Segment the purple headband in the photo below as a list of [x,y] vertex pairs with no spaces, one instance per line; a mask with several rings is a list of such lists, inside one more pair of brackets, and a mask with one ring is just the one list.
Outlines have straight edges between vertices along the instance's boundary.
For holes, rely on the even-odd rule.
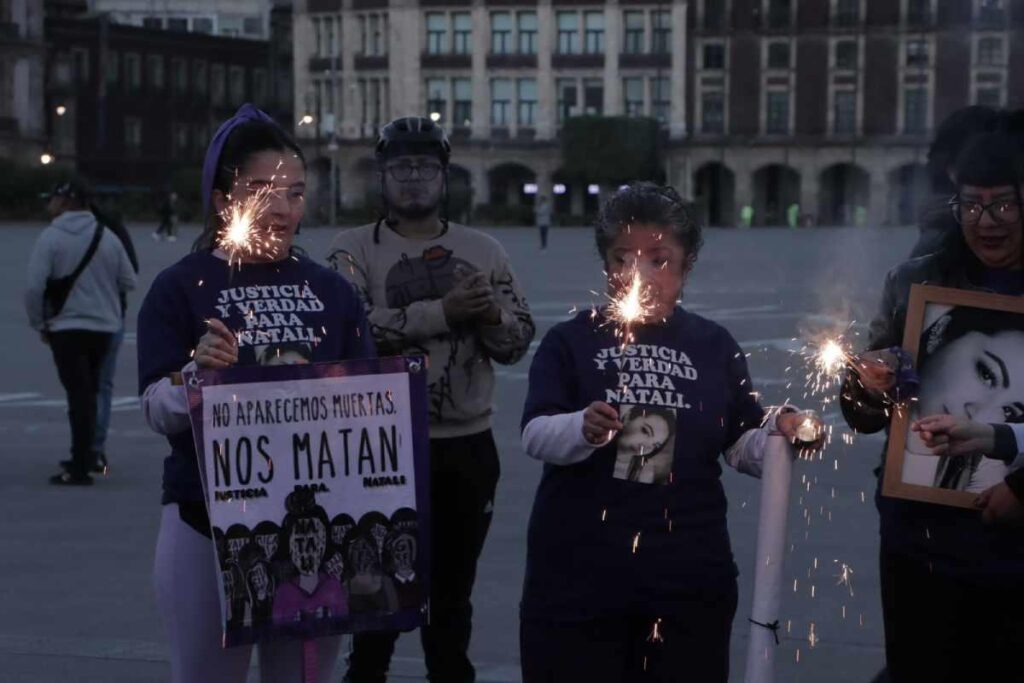
[[228,119],[220,126],[211,140],[205,156],[202,179],[202,194],[204,213],[208,214],[210,209],[212,192],[223,149],[231,133],[240,125],[254,121],[261,121],[279,127],[275,120],[251,103],[246,103],[239,108],[232,118]]

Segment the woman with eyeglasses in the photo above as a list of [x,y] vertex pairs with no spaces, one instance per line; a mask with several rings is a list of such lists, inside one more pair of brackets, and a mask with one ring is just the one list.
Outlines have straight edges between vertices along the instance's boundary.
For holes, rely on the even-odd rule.
[[[1012,472],[978,496],[979,512],[875,495],[881,521],[880,570],[888,672],[892,682],[986,680],[1020,668],[1014,663],[1024,645],[1024,534],[1004,523],[1024,516],[1024,469]],[[840,398],[847,424],[859,432],[874,433],[888,427],[887,395],[896,389],[895,360],[890,349],[901,344],[911,285],[918,283],[1020,296],[1024,293],[1020,153],[1020,139],[1005,132],[980,134],[969,141],[955,162],[956,194],[949,204],[958,227],[947,232],[938,252],[902,263],[887,275],[880,311],[872,322],[865,360],[886,361],[861,363],[847,379]],[[1024,449],[1024,433],[1010,419],[995,419],[987,412],[950,409],[937,416],[927,415],[914,423],[915,436],[937,455],[984,455],[1012,462]],[[950,354],[969,354],[997,338],[956,337],[945,327],[937,338],[931,365],[954,362]],[[971,403],[969,384],[960,389],[946,389],[947,405]],[[992,437],[979,448],[978,431]],[[973,367],[978,374],[982,356],[977,354]],[[950,470],[948,482],[960,477]],[[921,367],[922,372],[932,372],[935,367]]]

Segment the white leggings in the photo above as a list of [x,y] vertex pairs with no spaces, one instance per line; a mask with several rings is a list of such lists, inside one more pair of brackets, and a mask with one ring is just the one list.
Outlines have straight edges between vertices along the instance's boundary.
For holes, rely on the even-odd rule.
[[[164,621],[169,640],[172,670],[172,683],[246,683],[252,646],[223,648],[216,566],[212,541],[198,533],[182,521],[176,503],[163,506],[155,559],[154,578],[158,606]],[[284,640],[261,643],[258,650],[261,683],[302,683],[302,642]],[[334,670],[341,646],[341,636],[317,639],[318,665],[318,683],[326,683],[335,677]]]

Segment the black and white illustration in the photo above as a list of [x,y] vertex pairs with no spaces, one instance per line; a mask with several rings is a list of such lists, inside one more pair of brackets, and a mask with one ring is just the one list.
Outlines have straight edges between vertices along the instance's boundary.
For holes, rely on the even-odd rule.
[[[1024,423],[1024,314],[976,307],[927,303],[925,310],[917,361],[921,385],[918,401],[911,411],[911,419],[942,414],[988,423]],[[908,430],[902,474],[903,483],[979,494],[1002,481],[1007,473],[1007,466],[1001,461],[979,455],[968,457],[935,457],[915,432]]]
[[617,438],[617,453],[613,476],[618,479],[649,484],[667,484],[670,480],[674,457],[676,433],[676,409],[665,406],[635,405],[623,405],[620,409],[620,417],[623,427]]

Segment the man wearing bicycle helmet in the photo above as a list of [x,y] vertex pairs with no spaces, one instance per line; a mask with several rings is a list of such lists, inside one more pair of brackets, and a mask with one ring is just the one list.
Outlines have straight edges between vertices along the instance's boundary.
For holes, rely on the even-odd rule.
[[[383,210],[377,222],[341,232],[334,241],[327,259],[333,268],[351,281],[362,294],[380,355],[429,355],[432,535],[430,623],[421,632],[429,680],[455,683],[472,682],[476,675],[467,655],[471,629],[471,593],[478,559],[490,524],[499,466],[491,425],[494,378],[492,363],[514,364],[524,356],[536,331],[529,310],[503,247],[489,235],[448,221],[447,209],[450,144],[441,126],[426,118],[406,116],[384,126],[375,148]],[[363,633],[355,636],[347,679],[350,683],[384,682],[398,633]]]

